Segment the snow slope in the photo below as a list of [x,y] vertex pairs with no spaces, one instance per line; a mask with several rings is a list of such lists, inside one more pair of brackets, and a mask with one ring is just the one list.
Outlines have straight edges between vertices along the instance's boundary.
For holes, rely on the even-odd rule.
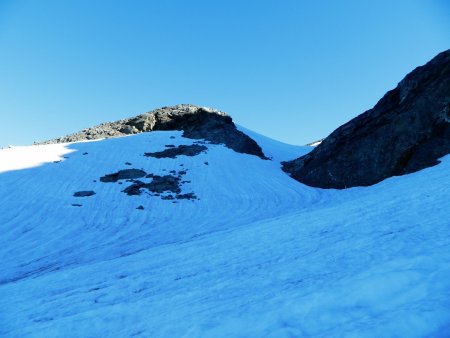
[[[63,145],[37,146],[0,150],[0,258],[0,337],[297,337],[446,337],[450,335],[450,216],[448,198],[450,194],[450,155],[439,165],[408,176],[391,178],[372,187],[339,191],[314,189],[296,182],[280,170],[280,161],[296,158],[311,148],[286,145],[240,128],[258,142],[272,161],[234,152],[220,145],[207,144],[208,151],[193,157],[183,156],[159,159],[142,156],[146,152],[161,151],[167,145],[193,144],[193,140],[182,138],[180,132],[155,132],[114,139]],[[101,176],[130,168],[141,169],[162,176],[172,170],[185,170],[183,193],[194,192],[199,200],[164,200],[159,196],[128,196],[121,191],[130,183],[105,183],[98,181]],[[89,197],[73,197],[73,192],[92,189],[96,194]]]

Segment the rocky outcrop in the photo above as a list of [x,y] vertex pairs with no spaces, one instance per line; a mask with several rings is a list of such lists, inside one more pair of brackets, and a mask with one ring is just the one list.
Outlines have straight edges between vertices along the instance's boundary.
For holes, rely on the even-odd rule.
[[73,194],[74,197],[87,197],[92,196],[96,194],[94,191],[78,191]]
[[112,174],[108,174],[102,177],[100,177],[100,181],[106,183],[114,183],[119,181],[120,180],[127,180],[141,178],[147,175],[148,174],[144,171],[139,169],[125,169]]
[[162,158],[175,158],[182,155],[185,156],[195,156],[203,152],[207,152],[207,147],[202,145],[194,144],[192,145],[181,145],[177,147],[171,147],[162,151],[154,152],[149,152],[143,154],[147,157]]
[[80,132],[52,140],[40,143],[41,144],[75,142],[85,140],[90,140],[128,135],[154,131],[181,130],[184,137],[194,139],[204,139],[214,144],[223,144],[229,148],[237,152],[255,155],[261,158],[266,159],[259,145],[252,139],[237,129],[230,116],[225,113],[214,109],[187,104],[183,104],[170,107],[165,107],[131,118],[103,124],[95,127],[85,129]]
[[[100,182],[107,183],[117,183],[122,184],[121,180],[132,183],[122,191],[129,196],[134,196],[141,195],[144,191],[153,196],[159,196],[164,200],[181,200],[183,199],[194,200],[198,199],[194,192],[191,192],[182,194],[182,188],[185,183],[190,183],[190,181],[182,181],[183,176],[187,174],[187,169],[178,171],[171,170],[170,173],[162,176],[151,173],[147,174],[143,169],[124,169],[117,172],[100,177]],[[92,191],[81,191],[74,194],[75,197],[84,197],[93,195],[96,193]],[[138,179],[150,179],[150,181],[145,182]]]
[[342,189],[348,187],[372,185],[389,177],[411,173],[438,164],[440,157],[450,153],[450,49],[438,55],[425,65],[417,68],[405,77],[396,88],[388,92],[373,108],[338,128],[310,153],[295,160],[283,163],[283,169],[298,181],[314,187]]

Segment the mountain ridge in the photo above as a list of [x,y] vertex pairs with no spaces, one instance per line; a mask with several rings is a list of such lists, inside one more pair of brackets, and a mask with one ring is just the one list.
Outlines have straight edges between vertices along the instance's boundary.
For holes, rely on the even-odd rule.
[[357,186],[370,186],[389,177],[411,173],[438,164],[440,158],[450,152],[450,49],[439,54],[426,64],[418,67],[411,72],[400,82],[396,88],[386,93],[374,107],[351,120],[338,128],[327,137],[310,153],[303,157],[283,163],[283,169],[295,179],[310,186],[341,189]]
[[245,134],[238,130],[232,120],[231,116],[221,111],[211,108],[189,104],[178,104],[180,105],[162,107],[137,116],[116,121],[103,123],[99,125],[85,129],[79,132],[47,141],[36,143],[41,144],[64,143],[124,136],[146,132],[170,130],[183,130],[183,137],[194,139],[203,139],[215,144],[224,144],[237,152],[251,154],[266,159],[259,145],[253,140]]

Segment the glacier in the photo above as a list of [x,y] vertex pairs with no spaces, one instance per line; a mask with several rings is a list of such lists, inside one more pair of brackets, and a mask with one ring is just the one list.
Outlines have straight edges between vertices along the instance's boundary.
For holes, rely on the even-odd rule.
[[[166,145],[191,145],[195,140],[183,138],[180,131],[160,131],[98,141],[10,148],[0,150],[0,320],[0,337],[450,337],[450,155],[442,158],[440,164],[413,174],[389,178],[374,186],[337,190],[312,188],[293,180],[280,169],[280,162],[297,158],[313,148],[288,145],[239,127],[259,144],[270,160],[235,152],[222,145],[204,143],[209,150],[196,156],[157,159],[145,157],[144,153],[164,150]],[[98,178],[130,167],[157,175],[184,170],[182,193],[194,192],[198,200],[167,200],[145,193],[130,197],[122,192],[129,182],[103,183]],[[73,197],[74,192],[95,190],[95,196]]]

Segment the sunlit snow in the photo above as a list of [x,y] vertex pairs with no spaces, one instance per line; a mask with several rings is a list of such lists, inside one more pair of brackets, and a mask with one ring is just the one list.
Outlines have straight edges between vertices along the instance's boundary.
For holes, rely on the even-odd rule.
[[[270,160],[235,152],[221,145],[206,144],[209,150],[196,156],[158,159],[142,156],[146,152],[162,151],[166,145],[192,144],[194,140],[181,137],[181,132],[153,132],[128,137],[63,145],[19,147],[0,150],[0,258],[0,337],[446,337],[450,335],[450,155],[438,165],[410,175],[388,179],[372,187],[347,189],[342,191],[316,189],[300,184],[280,170],[280,161],[293,159],[309,151],[312,147],[295,147],[274,141],[241,128],[259,143]],[[200,200],[168,200],[146,194],[131,197],[122,192],[129,182],[101,183],[100,176],[129,168],[141,169],[158,176],[185,169],[183,192],[194,191]],[[75,191],[94,190],[95,196],[73,197]]]
[[16,146],[18,147],[11,146],[0,150],[0,173],[15,170],[30,168],[35,167],[50,162],[58,161],[62,160],[64,155],[71,153],[73,150],[69,149],[63,144],[51,144],[53,145],[39,146]]

